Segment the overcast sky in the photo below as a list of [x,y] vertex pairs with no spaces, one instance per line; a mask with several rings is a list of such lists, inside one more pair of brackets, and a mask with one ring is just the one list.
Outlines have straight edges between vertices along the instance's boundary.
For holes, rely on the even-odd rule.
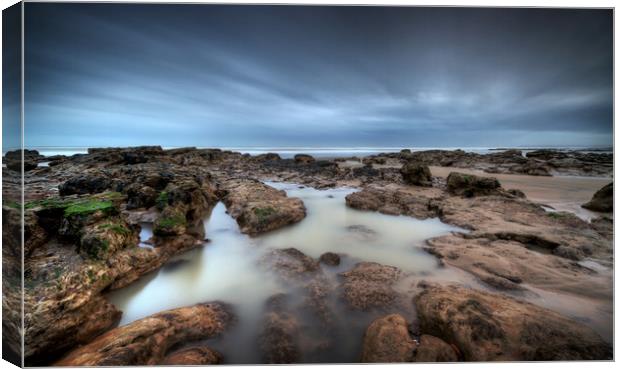
[[612,14],[610,10],[472,9],[437,8],[236,6],[190,5],[52,4],[26,3],[25,102],[26,144],[30,146],[99,146],[157,144],[164,146],[439,146],[463,146],[612,145]]

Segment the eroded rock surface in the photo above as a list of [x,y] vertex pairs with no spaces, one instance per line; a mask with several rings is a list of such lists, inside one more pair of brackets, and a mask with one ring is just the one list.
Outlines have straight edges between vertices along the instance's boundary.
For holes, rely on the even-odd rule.
[[402,271],[396,267],[384,265],[373,262],[360,262],[352,269],[346,272],[340,274],[342,281],[340,288],[341,296],[351,309],[365,311],[375,309],[384,309],[398,304],[398,299],[402,296],[393,288],[403,275]]
[[221,189],[224,193],[222,200],[226,205],[229,213],[237,222],[242,232],[252,235],[256,235],[283,227],[300,221],[306,216],[306,210],[302,200],[297,198],[287,197],[286,193],[264,184],[256,180],[231,180],[221,183]]
[[222,333],[233,320],[233,316],[224,305],[217,303],[206,303],[165,311],[145,318],[107,332],[86,345],[74,350],[54,364],[62,366],[103,366],[154,365],[163,364],[169,361],[189,360],[189,352],[177,352],[170,356],[166,357],[169,350],[179,343],[187,344],[193,341],[199,341],[214,337]]
[[418,313],[421,332],[439,337],[448,343],[456,346],[466,361],[496,361],[551,360],[606,360],[612,357],[612,347],[591,329],[552,311],[505,296],[470,289],[456,285],[443,286],[436,284],[421,283],[422,290],[415,298],[415,303]]
[[613,182],[598,190],[594,195],[592,199],[587,203],[582,205],[584,208],[595,211],[602,212],[613,212]]
[[361,358],[361,362],[366,363],[382,363],[409,362],[413,360],[416,347],[416,343],[410,336],[408,330],[408,326],[405,318],[398,314],[392,314],[387,316],[379,318],[372,322],[365,332]]

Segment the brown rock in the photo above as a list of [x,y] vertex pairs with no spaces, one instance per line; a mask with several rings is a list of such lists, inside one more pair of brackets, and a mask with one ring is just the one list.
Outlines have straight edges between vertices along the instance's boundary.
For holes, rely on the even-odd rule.
[[429,335],[422,335],[415,352],[415,362],[454,362],[458,361],[458,357],[457,353],[452,346],[451,346],[444,341],[436,337]]
[[256,235],[299,222],[306,216],[306,209],[301,199],[287,197],[285,192],[277,190],[258,181],[257,180],[228,180],[222,184],[224,195],[222,200],[227,207],[229,213],[238,223],[242,232],[252,235]]
[[336,266],[340,264],[340,257],[338,254],[331,252],[326,252],[320,256],[319,261],[327,265],[332,266]]
[[400,314],[392,314],[377,319],[372,322],[365,332],[361,358],[361,362],[366,363],[381,363],[410,362],[413,358],[416,345],[409,334],[406,320]]
[[216,351],[206,346],[195,346],[178,350],[167,355],[161,365],[213,365],[222,363],[222,355]]
[[311,163],[315,162],[315,158],[310,155],[304,154],[296,154],[294,157],[295,162],[305,164]]
[[453,172],[447,176],[447,189],[451,194],[469,197],[497,194],[501,186],[497,179],[490,177],[481,177],[473,175]]
[[582,207],[591,210],[601,212],[613,212],[613,182],[596,191],[591,200],[587,203],[582,205]]
[[432,186],[432,179],[430,170],[428,166],[422,163],[410,161],[403,165],[400,171],[405,182],[405,183],[418,186]]
[[455,285],[443,286],[437,284],[419,283],[423,290],[414,299],[418,313],[421,332],[439,337],[448,343],[456,345],[466,361],[496,361],[553,360],[603,360],[612,358],[611,346],[605,342],[591,329],[552,311],[502,295],[478,291]]
[[88,344],[74,350],[58,361],[54,365],[67,366],[108,366],[131,365],[156,365],[165,363],[167,352],[174,346],[180,343],[203,340],[214,337],[224,332],[232,320],[232,316],[223,305],[216,303],[205,303],[161,312],[107,332]]
[[355,267],[349,271],[339,274],[343,279],[340,287],[342,296],[346,302],[352,309],[359,310],[364,310],[379,309],[389,307],[399,298],[399,294],[393,289],[394,284],[401,278],[402,272],[398,268],[377,263],[371,262],[362,262],[355,265]]

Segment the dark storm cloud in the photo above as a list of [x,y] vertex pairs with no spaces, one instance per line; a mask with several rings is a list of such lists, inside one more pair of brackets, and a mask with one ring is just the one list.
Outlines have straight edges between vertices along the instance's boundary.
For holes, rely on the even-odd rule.
[[612,13],[608,10],[475,9],[434,8],[220,6],[190,5],[50,4],[27,3],[26,8],[26,145],[86,146],[146,144],[216,146],[395,146],[612,145]]

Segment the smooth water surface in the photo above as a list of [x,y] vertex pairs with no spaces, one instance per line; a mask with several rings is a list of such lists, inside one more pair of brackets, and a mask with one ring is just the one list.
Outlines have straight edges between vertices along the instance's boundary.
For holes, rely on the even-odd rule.
[[[439,271],[437,259],[421,250],[423,240],[460,229],[441,223],[438,219],[418,220],[408,217],[391,216],[346,208],[344,197],[355,190],[349,189],[318,190],[292,184],[267,183],[277,188],[286,190],[289,195],[302,198],[307,208],[307,217],[300,223],[254,238],[241,234],[235,221],[227,214],[223,204],[219,203],[205,222],[206,234],[211,241],[202,247],[177,256],[163,267],[125,288],[109,293],[107,298],[123,312],[121,325],[167,309],[211,301],[221,301],[232,305],[239,321],[222,338],[211,344],[224,355],[226,363],[261,363],[257,340],[262,326],[265,301],[276,293],[293,293],[271,272],[258,264],[260,259],[268,249],[294,247],[315,258],[328,251],[344,254],[341,266],[336,268],[323,266],[324,272],[336,281],[338,272],[350,269],[358,261],[373,261],[398,267],[407,272],[428,276]],[[327,354],[322,358],[306,359],[339,362],[357,361],[364,329],[375,315],[352,314],[343,306],[333,306],[335,313],[341,312],[343,318],[337,320],[344,325],[336,332],[342,336],[338,342],[338,352]],[[141,233],[141,247],[149,247],[144,243],[151,235],[151,229],[145,224]]]

